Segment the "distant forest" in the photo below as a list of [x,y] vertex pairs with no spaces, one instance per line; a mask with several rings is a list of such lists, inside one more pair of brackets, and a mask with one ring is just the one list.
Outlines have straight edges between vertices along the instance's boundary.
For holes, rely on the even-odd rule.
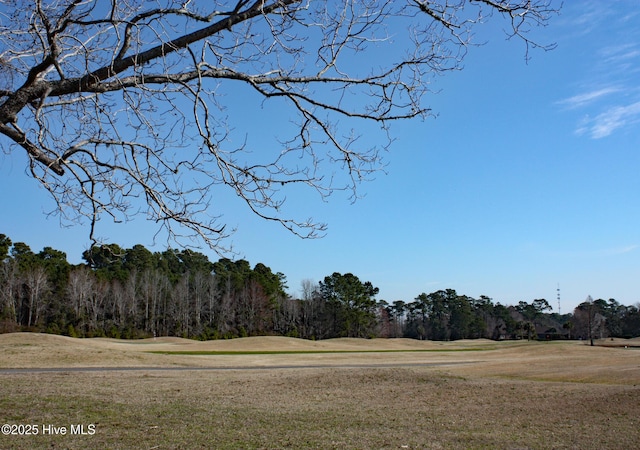
[[472,338],[507,339],[598,339],[608,337],[640,337],[640,305],[625,306],[612,299],[587,299],[570,314],[553,313],[547,300],[520,301],[517,305],[503,305],[486,296],[475,298],[459,294],[452,289],[420,294],[410,302],[377,300],[378,289],[370,282],[363,282],[352,274],[333,273],[317,283],[309,280],[302,283],[300,299],[287,295],[286,276],[259,262],[253,268],[248,261],[222,258],[214,263],[198,251],[169,249],[153,253],[140,244],[127,249],[115,244],[95,246],[83,253],[83,264],[74,265],[69,263],[64,252],[47,247],[35,254],[25,242],[14,242],[6,235],[0,233],[0,332],[35,331],[81,337],[139,338],[157,336],[177,336],[202,340],[262,335],[277,335],[314,339],[341,337],[403,337],[434,340],[451,340]]

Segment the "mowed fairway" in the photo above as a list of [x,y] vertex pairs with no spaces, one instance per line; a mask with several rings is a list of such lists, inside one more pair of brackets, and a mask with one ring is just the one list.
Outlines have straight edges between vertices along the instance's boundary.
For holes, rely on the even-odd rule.
[[[630,449],[640,446],[640,350],[637,341],[605,341],[610,347],[591,347],[579,342],[494,342],[485,340],[438,343],[402,339],[378,340],[339,339],[313,342],[281,337],[264,337],[202,342],[173,338],[133,341],[102,339],[75,339],[51,335],[18,333],[0,336],[0,422],[17,433],[0,436],[0,449],[66,448],[183,449],[200,448],[381,448]],[[38,431],[37,435],[18,435],[26,429],[19,424]]]

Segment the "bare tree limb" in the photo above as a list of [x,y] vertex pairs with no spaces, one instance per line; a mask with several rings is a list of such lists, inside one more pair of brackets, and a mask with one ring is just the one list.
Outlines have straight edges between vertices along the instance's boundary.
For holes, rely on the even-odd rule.
[[[359,185],[385,167],[381,156],[393,140],[389,127],[394,121],[426,117],[432,112],[426,102],[433,76],[459,69],[475,28],[499,15],[510,25],[508,35],[525,41],[527,57],[530,47],[551,48],[535,42],[530,36],[531,28],[544,25],[557,10],[549,0],[349,0],[330,2],[311,0],[245,0],[223,1],[64,0],[24,2],[0,0],[0,137],[0,145],[7,154],[22,153],[28,157],[28,173],[46,188],[56,203],[56,211],[69,221],[89,222],[91,239],[97,239],[96,228],[102,216],[121,222],[142,213],[161,224],[171,239],[195,236],[221,252],[231,230],[220,222],[221,211],[216,211],[216,196],[228,190],[260,218],[276,222],[300,237],[322,237],[326,226],[309,219],[292,219],[286,211],[286,195],[294,185],[309,188],[324,199],[336,191],[347,190],[356,199]],[[229,115],[235,98],[222,95],[231,92],[280,110],[284,121],[276,141],[267,144],[254,138],[255,129],[241,116]],[[380,126],[380,145],[363,148],[357,129],[369,122]],[[372,52],[380,49],[387,51],[381,61]]]

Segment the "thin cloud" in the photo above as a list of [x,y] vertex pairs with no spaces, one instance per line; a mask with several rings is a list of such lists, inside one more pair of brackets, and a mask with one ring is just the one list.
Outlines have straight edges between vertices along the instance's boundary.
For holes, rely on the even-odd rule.
[[607,6],[599,1],[583,1],[580,6],[581,13],[572,17],[566,17],[560,22],[565,24],[572,30],[572,34],[576,37],[587,35],[600,26],[600,24],[610,19],[609,15],[611,14]]
[[620,92],[621,89],[616,87],[606,87],[581,94],[562,100],[558,101],[557,103],[571,109],[582,107],[590,103],[607,95],[615,93]]
[[640,56],[640,51],[635,44],[628,43],[606,48],[601,52],[606,63],[615,64],[620,64],[628,60],[634,59]]
[[640,246],[636,245],[629,245],[629,246],[611,249],[607,252],[610,255],[619,255],[629,253],[635,250]]
[[618,256],[630,253],[634,251],[640,247],[640,245],[633,244],[625,246],[595,249],[594,248],[577,250],[550,250],[546,249],[542,250],[542,253],[548,256],[556,258],[568,258],[572,259],[581,258],[598,258]]
[[610,4],[595,0],[584,0],[567,23],[568,28],[577,32],[597,33],[598,38],[593,40],[594,46],[589,56],[590,66],[585,69],[577,81],[578,86],[582,86],[576,95],[555,102],[556,106],[565,110],[583,110],[584,118],[578,123],[575,132],[593,139],[604,138],[640,122],[640,90],[637,84],[637,79],[640,72],[640,33],[632,25],[639,17],[640,13],[632,8],[623,7],[623,4],[633,5],[637,0],[616,3],[617,7],[612,8]]
[[611,76],[615,74],[624,78],[631,78],[631,73],[635,71],[640,60],[640,49],[635,42],[630,42],[604,48],[600,51],[601,59],[601,67]]
[[588,134],[591,138],[596,139],[607,137],[617,130],[636,123],[640,122],[640,101],[624,106],[617,106],[609,108],[605,112],[598,114],[594,119],[586,119],[582,125],[577,130],[577,134]]

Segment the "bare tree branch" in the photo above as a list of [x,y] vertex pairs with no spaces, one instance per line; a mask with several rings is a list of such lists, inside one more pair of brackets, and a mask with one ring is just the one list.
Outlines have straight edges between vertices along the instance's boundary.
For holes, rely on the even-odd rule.
[[[384,167],[381,155],[393,141],[389,126],[395,121],[428,116],[431,112],[426,102],[432,77],[460,67],[475,28],[495,15],[504,17],[509,26],[508,35],[525,41],[526,49],[539,46],[528,34],[534,26],[544,26],[557,9],[547,0],[351,0],[328,2],[313,0],[244,0],[224,1],[62,0],[23,2],[0,0],[0,136],[0,145],[7,154],[22,153],[28,157],[28,173],[46,188],[56,202],[57,212],[69,221],[89,221],[91,239],[97,239],[96,227],[103,216],[122,222],[141,213],[160,224],[172,239],[195,235],[219,251],[224,251],[224,240],[232,230],[219,222],[221,211],[216,212],[216,197],[227,190],[261,218],[277,222],[300,237],[321,237],[326,226],[311,219],[292,219],[286,211],[286,195],[294,185],[310,188],[324,199],[336,191],[347,190],[356,199],[359,185]],[[256,100],[281,112],[283,123],[276,141],[268,143],[254,137],[255,128],[242,117],[228,113],[237,96]],[[363,148],[357,128],[368,122],[380,125],[380,145]]]

